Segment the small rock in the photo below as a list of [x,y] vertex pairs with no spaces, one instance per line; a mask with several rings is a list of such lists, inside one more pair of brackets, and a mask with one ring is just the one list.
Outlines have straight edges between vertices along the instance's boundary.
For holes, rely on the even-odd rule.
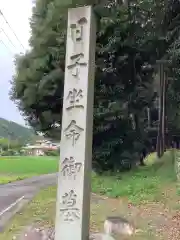
[[107,217],[104,223],[104,230],[105,234],[111,235],[116,234],[125,235],[129,235],[129,236],[133,235],[134,232],[135,234],[135,227],[131,224],[125,219],[121,217],[117,216],[113,216],[111,217]]

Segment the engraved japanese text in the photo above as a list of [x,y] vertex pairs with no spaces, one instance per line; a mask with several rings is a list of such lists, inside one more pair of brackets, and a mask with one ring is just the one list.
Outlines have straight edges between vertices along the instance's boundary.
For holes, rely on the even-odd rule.
[[79,77],[80,69],[81,67],[86,66],[87,66],[87,63],[83,60],[84,56],[84,54],[82,53],[78,53],[80,54],[76,54],[72,56],[71,56],[70,60],[70,64],[66,67],[71,71],[72,75],[72,76],[77,77]]
[[60,210],[61,215],[62,213],[63,219],[64,221],[69,222],[76,221],[74,220],[80,219],[80,211],[77,207],[76,204],[77,198],[77,194],[73,191],[75,190],[71,190],[69,193],[65,193],[62,197],[61,207]]
[[72,142],[72,146],[74,146],[79,138],[82,132],[83,131],[85,130],[77,125],[75,120],[72,120],[70,124],[68,126],[64,131],[65,136],[66,138],[71,140]]
[[81,103],[82,98],[83,100],[83,92],[80,88],[80,90],[76,90],[75,87],[73,90],[69,91],[67,98],[68,102],[68,106],[65,108],[68,110],[75,108],[84,108],[84,107]]
[[61,171],[63,176],[70,179],[74,179],[75,180],[82,167],[82,163],[78,162],[77,163],[74,159],[74,157],[68,157],[70,158],[65,158],[62,163],[62,169]]
[[83,40],[83,33],[84,35],[83,28],[84,24],[88,23],[87,22],[87,19],[84,17],[82,17],[77,23],[73,24],[70,25],[71,31],[71,37],[74,43],[79,42]]

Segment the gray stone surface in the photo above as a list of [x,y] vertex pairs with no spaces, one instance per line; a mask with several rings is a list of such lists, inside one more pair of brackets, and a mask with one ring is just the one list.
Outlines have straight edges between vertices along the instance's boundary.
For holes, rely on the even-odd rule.
[[127,235],[131,236],[135,232],[135,228],[130,222],[123,218],[119,216],[109,216],[111,217],[107,217],[104,223],[104,231],[106,234],[113,235],[113,234],[118,235]]
[[55,239],[57,240],[61,239],[70,240],[74,239],[79,240],[85,240],[89,234],[90,203],[91,181],[92,144],[93,120],[94,83],[95,62],[96,26],[95,17],[91,6],[69,9],[68,16],[67,41],[66,54],[66,61],[65,80],[64,93],[61,144],[60,159],[60,170],[58,184],[58,193],[56,215],[56,222]]

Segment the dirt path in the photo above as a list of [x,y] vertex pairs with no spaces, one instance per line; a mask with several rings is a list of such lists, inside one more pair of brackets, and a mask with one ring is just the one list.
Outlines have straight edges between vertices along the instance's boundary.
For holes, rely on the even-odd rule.
[[[180,240],[180,197],[177,193],[177,189],[173,183],[168,186],[166,184],[166,189],[162,190],[158,196],[156,201],[152,202],[143,202],[138,205],[134,205],[125,198],[114,199],[92,194],[91,201],[91,216],[90,223],[91,221],[90,230],[92,232],[103,232],[103,223],[107,216],[119,216],[124,217],[135,225],[136,228],[142,230],[135,235],[129,238],[133,240]],[[39,229],[53,229],[54,227],[56,200],[56,193],[57,189],[55,185],[46,189],[42,190],[24,210],[16,216],[4,233],[0,234],[0,239],[12,240],[12,234],[18,236],[22,233],[24,228],[27,229],[28,226],[32,226]],[[14,194],[13,191],[14,187],[28,191],[31,189],[32,185],[37,185],[42,186],[41,183],[44,184],[43,177],[38,185],[36,181],[41,179],[33,179],[33,181],[27,180],[18,183],[10,184],[7,186],[0,186],[0,194],[7,192]],[[121,238],[120,239],[116,238],[116,240],[128,240],[128,238]],[[50,181],[50,178],[46,180],[49,185]],[[36,240],[36,239],[33,235],[33,239]],[[26,238],[24,239],[28,240],[30,239]]]
[[[163,203],[154,203],[142,204],[138,206],[134,206],[125,200],[119,199],[113,199],[105,197],[92,194],[91,203],[91,232],[103,232],[103,224],[106,216],[118,215],[124,217],[134,224],[141,231],[135,235],[128,238],[116,238],[116,240],[162,240],[180,240],[180,202],[177,197],[177,199],[173,199],[173,202]],[[41,223],[38,225],[36,225],[36,228],[43,229],[43,225]],[[20,240],[28,240],[32,238],[21,238]],[[30,230],[31,233],[27,235],[33,234],[34,230]],[[49,232],[54,232],[51,227]],[[37,240],[41,240],[41,238],[37,238]],[[47,234],[47,231],[44,232]],[[35,238],[32,239],[36,240]]]
[[125,200],[119,199],[111,199],[109,198],[105,200],[100,200],[98,204],[94,204],[92,201],[91,212],[91,227],[92,231],[97,231],[102,230],[103,222],[107,215],[118,215],[124,217],[134,224],[138,229],[143,230],[132,237],[128,239],[141,240],[160,240],[158,239],[167,240],[180,240],[180,199],[177,198],[173,199],[173,202],[168,201],[168,203],[153,203],[143,204],[138,206],[134,206],[130,204]]

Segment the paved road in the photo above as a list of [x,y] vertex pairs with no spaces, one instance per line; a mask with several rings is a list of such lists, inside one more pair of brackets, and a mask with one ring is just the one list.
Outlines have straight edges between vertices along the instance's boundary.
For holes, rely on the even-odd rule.
[[[42,188],[57,184],[57,180],[58,174],[56,173],[54,174],[49,174],[31,178],[3,185],[0,185],[0,232],[2,232],[7,223],[15,213],[19,210],[32,199],[37,192]],[[95,194],[92,194],[91,199],[91,201],[95,203],[99,203],[100,200],[104,200],[104,198],[99,196]]]
[[[8,218],[4,216],[8,214],[8,216],[13,215],[9,213],[16,207],[13,207],[19,205],[19,203],[24,201],[28,202],[41,188],[50,186],[51,185],[55,185],[57,182],[57,174],[46,174],[48,175],[44,175],[35,177],[4,185],[0,185],[0,232],[3,224],[4,225],[5,220],[9,219]],[[18,201],[18,204],[15,203]]]

